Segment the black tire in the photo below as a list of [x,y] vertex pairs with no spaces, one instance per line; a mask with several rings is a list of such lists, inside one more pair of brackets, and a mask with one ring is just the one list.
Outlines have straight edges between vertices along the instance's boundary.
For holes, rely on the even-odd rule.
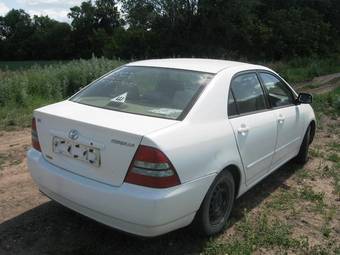
[[235,185],[234,180],[232,174],[228,171],[223,171],[217,176],[208,191],[195,218],[194,225],[198,230],[200,235],[209,236],[214,235],[222,231],[225,227],[231,211],[233,206],[235,193]]
[[298,154],[295,158],[295,162],[299,164],[303,164],[307,163],[308,159],[308,152],[310,143],[311,131],[311,126],[308,127],[303,140]]

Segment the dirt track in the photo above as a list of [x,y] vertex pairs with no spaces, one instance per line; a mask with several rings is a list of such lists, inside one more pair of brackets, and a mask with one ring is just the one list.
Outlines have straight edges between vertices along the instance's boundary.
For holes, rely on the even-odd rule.
[[[71,211],[41,195],[32,181],[26,167],[25,152],[30,146],[30,129],[10,132],[0,132],[0,254],[168,254],[196,254],[204,252],[210,241],[206,239],[196,236],[190,228],[182,229],[155,239],[143,239],[127,235],[109,228]],[[232,214],[231,223],[223,235],[214,240],[218,243],[225,242],[239,234],[234,225],[243,220],[246,210],[251,218],[256,218],[265,207],[276,206],[275,202],[284,192],[296,189],[299,193],[300,187],[309,187],[317,194],[323,194],[324,211],[320,212],[307,209],[314,208],[312,202],[307,200],[294,200],[292,208],[288,209],[270,211],[274,218],[279,218],[293,226],[294,236],[308,236],[308,247],[329,247],[331,252],[335,246],[340,244],[340,200],[339,193],[335,192],[334,181],[331,176],[323,174],[335,164],[327,158],[332,154],[340,155],[337,150],[328,146],[332,144],[339,144],[339,128],[340,119],[329,118],[324,116],[312,147],[312,157],[306,166],[302,170],[290,163],[287,164],[256,186],[238,200]],[[322,233],[325,223],[324,212],[334,212],[326,224],[329,230],[327,239]],[[274,254],[275,250],[260,248],[257,253]],[[279,200],[280,205],[284,202]],[[293,207],[294,213],[290,212]]]

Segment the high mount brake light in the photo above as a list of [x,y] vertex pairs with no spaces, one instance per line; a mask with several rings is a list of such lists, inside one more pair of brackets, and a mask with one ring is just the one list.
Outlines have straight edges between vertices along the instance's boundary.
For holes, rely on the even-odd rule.
[[180,181],[175,169],[169,160],[164,153],[157,149],[149,146],[140,145],[137,150],[131,164],[127,174],[125,178],[125,182],[134,184],[144,186],[155,188],[167,188],[179,185]]
[[32,138],[32,147],[37,150],[40,151],[41,151],[40,143],[39,142],[38,135],[37,131],[36,122],[35,118],[32,118],[32,128],[31,132]]

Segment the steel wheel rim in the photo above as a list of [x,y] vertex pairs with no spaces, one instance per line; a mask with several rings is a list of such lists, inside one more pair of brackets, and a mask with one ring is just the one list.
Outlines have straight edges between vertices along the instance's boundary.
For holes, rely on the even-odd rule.
[[212,195],[209,206],[209,218],[210,224],[215,225],[219,224],[220,223],[224,220],[228,207],[228,188],[226,183],[222,182],[215,187],[215,188]]

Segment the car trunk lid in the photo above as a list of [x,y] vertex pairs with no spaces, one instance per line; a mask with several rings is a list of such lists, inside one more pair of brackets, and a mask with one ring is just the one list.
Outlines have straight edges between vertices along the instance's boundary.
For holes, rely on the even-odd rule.
[[51,163],[71,172],[108,184],[115,186],[120,186],[123,182],[134,155],[144,135],[177,123],[179,121],[119,112],[85,105],[69,101],[65,101],[37,109],[34,113],[36,120],[39,140],[44,157]]

